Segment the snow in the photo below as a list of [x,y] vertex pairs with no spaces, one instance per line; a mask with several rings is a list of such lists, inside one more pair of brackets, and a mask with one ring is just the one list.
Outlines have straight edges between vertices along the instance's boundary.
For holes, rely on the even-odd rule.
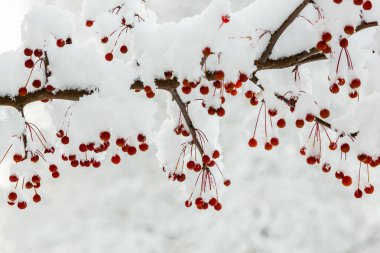
[[[236,82],[240,74],[255,71],[254,63],[264,50],[270,35],[301,1],[243,0],[183,1],[147,0],[145,4],[140,0],[84,1],[36,1],[22,23],[22,40],[20,48],[0,54],[0,94],[15,96],[31,72],[23,66],[27,58],[23,53],[25,47],[45,49],[49,55],[50,84],[57,90],[82,89],[94,91],[92,95],[83,97],[77,102],[57,101],[29,104],[25,109],[26,121],[38,125],[48,143],[57,147],[56,155],[46,155],[46,163],[25,162],[15,165],[11,160],[14,153],[23,153],[24,148],[18,136],[26,128],[19,112],[11,108],[0,108],[0,150],[6,151],[13,143],[11,154],[3,161],[0,179],[6,199],[11,190],[8,181],[10,172],[30,180],[35,173],[43,177],[41,189],[42,203],[35,205],[30,198],[34,195],[16,189],[19,198],[28,201],[28,209],[23,211],[8,206],[6,202],[0,205],[0,252],[6,252],[146,252],[335,252],[378,252],[380,217],[377,189],[379,181],[377,171],[358,162],[356,156],[364,153],[376,160],[378,156],[380,122],[376,115],[379,104],[378,72],[379,56],[379,28],[374,28],[350,36],[348,50],[353,62],[353,69],[348,68],[345,52],[340,62],[340,72],[335,71],[340,50],[338,43],[344,36],[343,27],[348,24],[357,25],[363,20],[379,20],[380,0],[373,0],[374,9],[359,16],[361,9],[348,1],[337,7],[332,1],[318,0],[314,1],[323,9],[324,20],[319,19],[317,8],[308,6],[281,38],[273,51],[272,59],[279,59],[314,47],[325,31],[331,32],[333,39],[329,43],[333,51],[328,60],[299,67],[299,81],[290,69],[260,71],[257,76],[265,89],[261,91],[250,81],[246,82],[236,97],[225,94],[227,102],[222,105],[219,96],[213,97],[213,83],[204,78],[201,63],[203,48],[210,47],[213,53],[208,58],[205,66],[209,71],[223,70],[226,82]],[[204,97],[196,87],[188,96],[178,89],[179,95],[188,106],[189,114],[195,126],[207,135],[208,142],[204,144],[205,154],[211,156],[216,149],[222,154],[216,161],[222,173],[211,167],[218,193],[213,189],[203,194],[205,201],[217,194],[223,207],[221,212],[186,209],[184,203],[194,190],[193,203],[200,190],[196,173],[175,166],[183,144],[191,142],[191,137],[179,136],[172,131],[178,126],[180,114],[169,93],[154,89],[154,78],[164,78],[164,71],[172,71],[181,82],[184,78],[210,88],[210,93]],[[129,145],[138,146],[137,135],[144,134],[150,147],[148,152],[139,152],[134,156],[125,155],[114,144],[104,153],[78,154],[78,146],[83,143],[101,144],[99,133],[103,131],[111,131],[111,145],[119,138],[125,138]],[[274,126],[281,117],[288,123],[285,130],[269,127],[267,136],[262,114],[256,132],[259,147],[253,150],[246,144],[252,135],[260,106],[252,107],[244,96],[246,90],[255,90],[259,99],[265,99],[265,109],[276,109],[279,113],[272,119]],[[311,113],[318,115],[323,108],[330,108],[331,116],[327,119],[339,132],[328,131],[329,138],[320,127],[322,137],[309,138],[313,125],[309,123],[301,130],[295,128],[294,121]],[[101,168],[71,168],[58,157],[76,153],[80,160],[92,158],[103,163]],[[339,144],[350,143],[351,150],[347,155],[329,151],[328,144],[343,132],[351,133],[361,131],[353,143],[348,135],[340,137]],[[143,92],[130,91],[130,85],[137,79],[153,88],[156,95],[150,101]],[[353,195],[358,183],[361,189],[369,185],[368,177],[376,190],[372,197],[364,193],[363,199],[355,199]],[[275,97],[275,93],[290,97],[297,94],[298,98],[294,113],[289,113],[289,107]],[[350,81],[360,77],[359,100],[348,98]],[[338,95],[331,95],[328,87],[342,76],[346,77],[346,84]],[[353,186],[346,188],[333,176],[337,170],[353,178]],[[262,145],[272,136],[280,137],[280,145],[268,153]],[[227,111],[225,117],[209,116],[206,110],[210,106],[217,108],[221,106]],[[46,168],[52,163],[57,164],[61,176],[54,181]],[[172,182],[167,178],[179,171],[186,174],[186,183]],[[44,80],[45,68],[36,66],[30,78]],[[70,143],[64,146],[55,134],[61,128],[70,138]],[[309,155],[322,156],[320,164],[310,166],[304,162]],[[57,48],[57,40],[71,38],[73,43]],[[40,142],[28,142],[28,148],[34,151],[41,149]],[[109,162],[114,153],[122,157],[119,166]],[[322,173],[321,168],[326,161],[333,167],[329,174]],[[115,55],[112,62],[105,61],[104,56],[111,51]],[[124,43],[130,49],[126,55],[118,50]],[[304,144],[307,157],[299,156],[299,150]],[[233,182],[229,188],[224,187],[223,181],[228,178]],[[192,159],[188,149],[184,156],[184,163]],[[86,20],[95,20],[92,28],[85,27]],[[230,23],[221,23],[224,15],[230,16]],[[109,43],[99,42],[105,36],[109,36]],[[133,28],[123,29],[123,20]],[[28,91],[36,90],[29,84]],[[206,109],[201,106],[203,97]]]

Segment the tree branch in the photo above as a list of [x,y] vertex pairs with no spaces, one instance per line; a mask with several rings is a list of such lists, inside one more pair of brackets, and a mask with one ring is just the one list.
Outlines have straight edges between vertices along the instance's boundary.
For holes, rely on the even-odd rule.
[[283,33],[294,21],[303,10],[309,3],[314,2],[311,0],[303,0],[302,2],[289,16],[273,34],[272,34],[268,44],[262,55],[259,60],[259,62],[265,63],[269,58],[272,53],[272,51],[276,44],[279,39]]
[[202,146],[199,141],[196,132],[196,128],[195,128],[189,115],[187,109],[186,111],[186,106],[182,100],[181,99],[176,89],[172,89],[168,90],[171,94],[173,98],[173,99],[177,104],[181,111],[186,123],[188,127],[194,143],[198,149],[201,155],[205,154],[204,153]]
[[80,98],[84,96],[93,94],[94,90],[76,90],[72,89],[62,90],[55,91],[54,93],[48,91],[44,88],[41,89],[28,94],[25,96],[21,96],[19,95],[14,97],[8,96],[4,96],[0,97],[0,106],[10,106],[15,108],[20,111],[23,108],[28,104],[34,102],[49,99],[56,100],[54,99],[74,101],[79,101]]

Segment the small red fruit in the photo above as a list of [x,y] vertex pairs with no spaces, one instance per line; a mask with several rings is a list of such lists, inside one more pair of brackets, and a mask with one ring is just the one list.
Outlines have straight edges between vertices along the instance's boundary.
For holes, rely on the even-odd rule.
[[111,135],[110,132],[106,131],[104,131],[100,133],[100,139],[105,142],[110,140]]
[[18,91],[19,95],[22,96],[26,96],[27,95],[27,91],[26,87],[21,87]]
[[117,154],[115,155],[111,158],[112,163],[117,164],[119,164],[121,160],[120,156]]
[[257,145],[258,144],[256,139],[255,138],[251,138],[248,143],[249,146],[253,148],[255,148]]
[[62,48],[63,47],[64,47],[66,43],[65,44],[65,40],[61,39],[58,39],[56,43],[58,47]]
[[280,128],[284,128],[286,125],[286,121],[283,119],[279,119],[277,122],[277,126]]
[[372,194],[374,191],[374,186],[370,184],[371,185],[366,186],[364,189],[365,193],[368,194]]
[[25,209],[27,207],[27,203],[24,201],[20,201],[22,202],[18,202],[17,205],[19,209]]
[[25,56],[32,56],[33,52],[33,50],[29,48],[25,48],[24,51]]
[[327,109],[322,109],[320,112],[320,114],[321,118],[325,119],[329,117],[330,115],[330,111]]
[[355,198],[362,198],[363,194],[362,190],[358,188],[355,192],[354,194]]
[[120,48],[120,52],[124,54],[126,54],[128,51],[128,47],[126,45],[122,45]]
[[298,128],[302,128],[304,125],[305,124],[303,119],[297,119],[295,123],[296,127]]
[[352,183],[352,178],[349,176],[344,176],[342,179],[342,184],[347,187],[351,185]]
[[37,79],[32,82],[32,86],[36,88],[40,88],[41,86],[41,81]]
[[67,136],[63,136],[61,140],[61,143],[65,145],[69,144],[69,137]]
[[87,28],[88,27],[92,27],[94,23],[94,21],[92,20],[87,20],[86,23]]
[[105,59],[108,61],[112,61],[113,59],[113,55],[110,51],[110,53],[108,53],[105,55]]
[[40,202],[41,200],[41,196],[39,194],[35,194],[33,197],[33,201],[36,203]]

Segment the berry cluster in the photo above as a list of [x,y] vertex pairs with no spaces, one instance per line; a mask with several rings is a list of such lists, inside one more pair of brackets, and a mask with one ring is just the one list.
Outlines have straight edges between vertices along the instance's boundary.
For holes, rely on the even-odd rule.
[[[133,28],[133,24],[127,24],[126,19],[121,15],[121,11],[124,7],[124,3],[123,5],[119,5],[108,11],[111,13],[120,16],[120,26],[116,29],[112,31],[109,35],[103,36],[100,38],[101,43],[106,44],[112,39],[115,40],[112,42],[114,43],[112,48],[110,52],[106,53],[105,58],[106,61],[112,61],[114,58],[114,51],[115,49],[122,37],[123,33],[127,34],[128,30]],[[128,48],[126,44],[122,44],[119,46],[119,50],[121,54],[125,54],[128,52]],[[88,27],[92,27],[95,22],[95,20],[87,20],[84,24]],[[143,20],[138,14],[134,15],[137,17],[139,21]],[[117,38],[113,39],[113,37]]]
[[[364,8],[362,9],[367,11],[372,9],[372,2],[369,0],[353,0],[353,4],[357,5],[358,6],[362,6],[360,7]],[[333,2],[337,4],[340,4],[344,1],[342,0],[333,0]]]
[[[111,144],[111,133],[108,131],[104,131],[99,134],[99,138],[101,143],[97,145],[95,143],[99,141],[84,143],[79,144],[77,153],[68,154],[62,154],[62,160],[70,163],[71,167],[75,168],[79,166],[84,167],[91,167],[98,168],[101,166],[101,162],[92,157],[94,153],[95,154],[106,152],[110,148]],[[128,144],[128,139],[126,138],[119,137],[115,139],[116,152],[111,158],[111,162],[114,164],[119,164],[121,161],[121,156],[117,153],[119,149],[131,156],[135,155],[138,150],[135,146]],[[144,152],[148,150],[149,146],[146,142],[146,137],[142,134],[137,134],[137,140],[139,143],[138,147],[140,151]],[[67,145],[69,144],[69,138],[62,129],[57,132],[57,137],[61,139],[62,144]]]
[[[10,206],[16,205],[20,209],[25,209],[27,206],[27,195],[32,195],[33,202],[38,203],[41,201],[41,197],[38,193],[38,190],[41,186],[41,180],[42,182],[41,174],[36,171],[32,174],[25,174],[17,168],[23,166],[27,167],[34,166],[40,166],[40,163],[47,163],[47,155],[53,155],[55,151],[54,147],[48,145],[44,136],[40,130],[35,124],[26,121],[26,128],[23,136],[17,138],[17,141],[23,142],[28,139],[35,143],[36,145],[43,148],[43,153],[39,148],[33,151],[29,150],[25,150],[25,155],[15,152],[13,155],[13,159],[16,169],[12,170],[9,179],[10,183],[14,185],[7,195],[7,201]],[[49,170],[52,174],[53,178],[59,178],[58,166],[51,164],[49,166]],[[1,161],[2,162],[15,144],[12,144],[8,149]],[[29,135],[25,134],[29,133]]]

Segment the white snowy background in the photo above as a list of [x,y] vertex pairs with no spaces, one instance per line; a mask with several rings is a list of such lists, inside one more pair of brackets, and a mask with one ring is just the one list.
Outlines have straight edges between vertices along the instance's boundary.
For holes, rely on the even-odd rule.
[[[310,168],[298,154],[298,137],[290,130],[288,136],[283,136],[281,147],[269,153],[248,148],[246,133],[241,126],[246,116],[252,114],[252,109],[241,103],[231,102],[228,109],[230,113],[223,119],[221,141],[223,147],[224,163],[233,183],[223,197],[223,210],[219,213],[211,211],[205,212],[184,208],[184,198],[175,185],[170,185],[158,165],[154,150],[130,160],[125,167],[104,167],[100,170],[64,169],[60,179],[46,183],[42,190],[43,202],[24,211],[8,207],[5,201],[0,202],[0,253],[36,253],[47,252],[51,253],[156,252],[175,253],[200,252],[277,253],[286,252],[315,253],[319,252],[334,253],[380,253],[380,195],[376,190],[374,195],[359,200],[354,198],[352,189],[346,189],[331,174],[325,175],[320,170]],[[31,4],[54,1],[1,0],[0,19],[0,53],[19,46],[21,17]],[[148,6],[158,13],[159,21],[177,21],[183,17],[198,14],[209,2],[205,0],[147,0]],[[232,0],[234,11],[248,4],[253,0]],[[156,118],[164,118],[165,104],[161,103]],[[34,122],[44,122],[43,114],[33,116]],[[71,0],[66,3],[71,6],[80,1]],[[1,170],[0,175],[7,176],[7,172]],[[379,180],[374,179],[374,186],[378,186]]]

